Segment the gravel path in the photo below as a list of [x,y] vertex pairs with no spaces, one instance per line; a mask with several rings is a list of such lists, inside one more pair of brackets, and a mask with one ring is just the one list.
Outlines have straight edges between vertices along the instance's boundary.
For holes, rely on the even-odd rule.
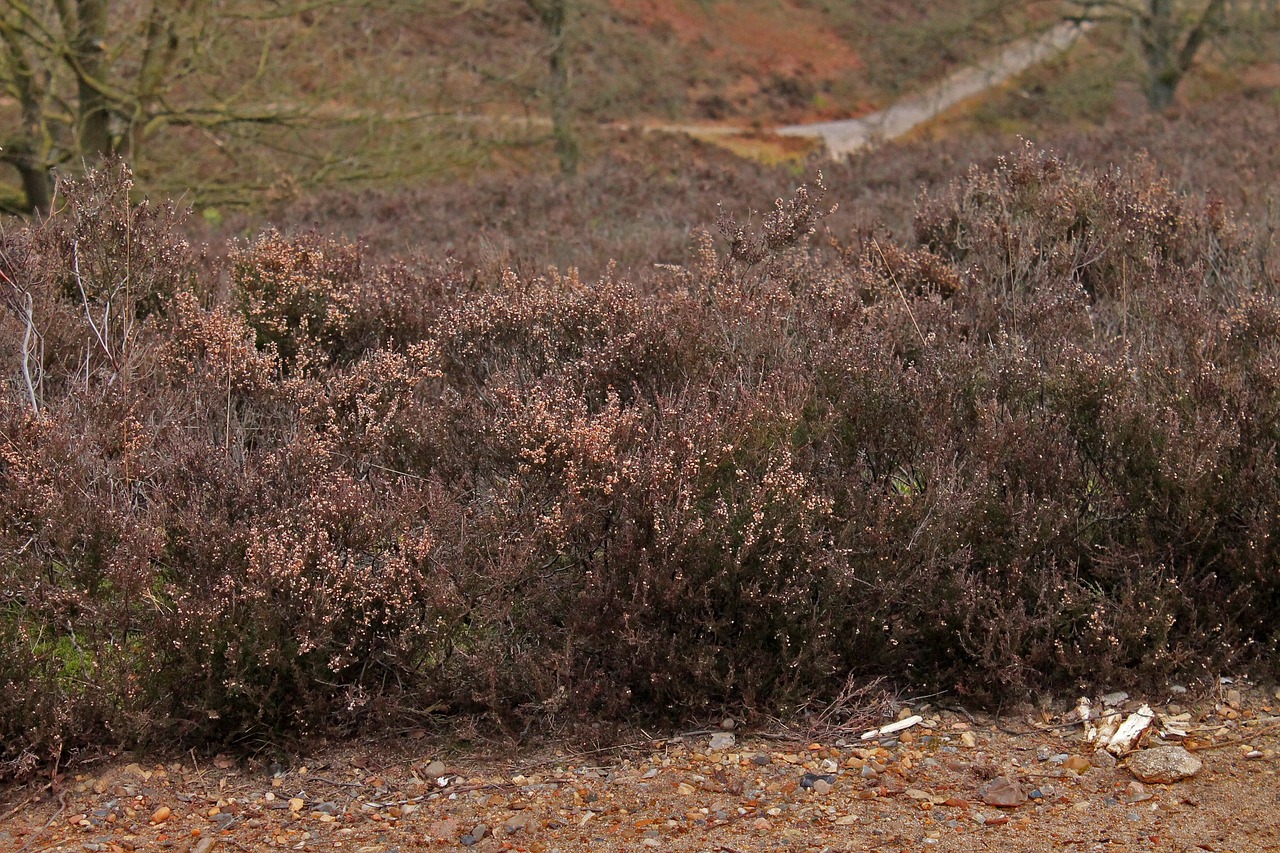
[[1040,36],[1016,41],[988,61],[956,71],[941,82],[921,93],[904,99],[883,110],[857,119],[785,126],[775,130],[780,136],[821,137],[833,159],[843,159],[853,152],[899,137],[963,101],[1002,83],[1031,67],[1047,60],[1069,48],[1089,26],[1063,22]]

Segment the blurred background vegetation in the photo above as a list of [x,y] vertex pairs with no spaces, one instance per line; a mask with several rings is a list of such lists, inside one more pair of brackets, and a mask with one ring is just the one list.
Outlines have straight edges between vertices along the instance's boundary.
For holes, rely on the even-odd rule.
[[1156,111],[1278,81],[1274,0],[1118,0],[1111,2],[816,0],[319,0],[7,0],[0,15],[0,159],[0,206],[13,213],[49,208],[56,175],[72,176],[109,154],[128,159],[141,188],[207,207],[256,205],[335,186],[399,186],[439,176],[452,180],[487,173],[577,169],[582,160],[617,150],[629,129],[707,124],[739,154],[772,161],[802,161],[808,152],[759,135],[777,124],[855,117],[882,107],[1017,38],[1066,18],[1097,23],[1089,39],[1069,54],[966,110],[967,121],[943,127],[1028,132],[1040,125],[1099,124],[1145,99]]

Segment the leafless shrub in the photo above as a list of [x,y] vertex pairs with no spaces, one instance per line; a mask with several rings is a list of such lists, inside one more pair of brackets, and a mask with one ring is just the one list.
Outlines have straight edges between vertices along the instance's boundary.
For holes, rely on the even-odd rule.
[[515,726],[598,717],[678,718],[728,706],[814,709],[820,726],[851,726],[861,686],[882,677],[989,701],[1031,690],[1154,678],[1269,660],[1278,634],[1276,422],[1280,422],[1280,310],[1269,250],[1215,204],[1176,193],[1149,171],[1092,171],[1028,148],[921,201],[916,244],[871,231],[847,241],[809,239],[828,214],[805,190],[760,225],[698,240],[688,265],[670,265],[641,287],[609,268],[589,281],[574,271],[468,278],[455,263],[383,266],[344,240],[267,233],[229,256],[225,297],[161,215],[128,199],[123,175],[91,177],[48,224],[5,233],[0,262],[7,290],[0,370],[0,714],[5,766],[97,736],[134,743],[162,737],[190,742],[373,726],[413,708],[442,708]]

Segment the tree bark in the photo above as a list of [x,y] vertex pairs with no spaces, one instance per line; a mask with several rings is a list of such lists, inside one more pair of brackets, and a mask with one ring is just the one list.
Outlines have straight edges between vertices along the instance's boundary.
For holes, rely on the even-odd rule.
[[95,162],[111,154],[114,148],[110,128],[111,109],[109,100],[101,89],[105,79],[106,64],[105,43],[107,34],[108,0],[76,0],[76,29],[70,41],[78,87],[77,122],[79,152],[86,162]]
[[[116,142],[116,153],[127,159],[137,155],[140,147],[140,131],[152,115],[154,106],[169,83],[181,42],[174,12],[175,0],[153,0],[147,19],[144,48],[139,69],[136,90],[136,103],[121,137]],[[184,11],[189,7],[202,12],[204,3],[181,3]]]
[[1179,44],[1180,24],[1177,5],[1173,0],[1148,0],[1146,11],[1139,16],[1137,22],[1147,76],[1146,95],[1149,107],[1154,111],[1163,111],[1172,105],[1177,88],[1190,70],[1200,49],[1219,24],[1226,0],[1210,0]]
[[16,31],[5,21],[0,21],[0,40],[4,48],[3,58],[21,107],[22,121],[20,135],[4,140],[0,160],[13,166],[19,174],[27,211],[40,215],[47,214],[51,206],[53,186],[49,170],[47,137],[43,114],[44,93]]
[[569,175],[575,174],[581,158],[581,153],[573,123],[573,110],[571,96],[570,59],[566,33],[571,0],[527,0],[530,6],[538,16],[552,40],[548,58],[548,92],[554,142],[562,173]]
[[23,190],[27,211],[38,216],[48,215],[52,204],[52,182],[48,166],[44,158],[35,153],[25,139],[7,143],[0,158],[15,168],[19,175]]

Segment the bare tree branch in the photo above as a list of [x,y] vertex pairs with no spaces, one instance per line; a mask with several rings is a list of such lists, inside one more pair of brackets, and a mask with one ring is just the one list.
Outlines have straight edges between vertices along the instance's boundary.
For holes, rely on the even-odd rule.
[[[269,28],[254,35],[261,47],[256,63],[245,61],[243,41],[231,48],[235,75],[230,77],[213,47],[221,43],[228,24],[243,24],[243,29],[321,9],[374,8],[373,0],[281,0],[268,4],[246,0],[4,0],[0,5],[0,89],[11,93],[22,109],[22,126],[0,138],[0,160],[19,171],[28,210],[48,211],[53,189],[51,170],[60,165],[72,170],[114,154],[138,160],[149,136],[170,127],[194,127],[217,135],[235,127],[276,124],[293,127],[307,120],[306,110],[264,103],[260,92],[273,73],[272,57],[277,45]],[[208,78],[202,85],[179,85],[202,74]],[[258,100],[250,106],[237,102]]]

